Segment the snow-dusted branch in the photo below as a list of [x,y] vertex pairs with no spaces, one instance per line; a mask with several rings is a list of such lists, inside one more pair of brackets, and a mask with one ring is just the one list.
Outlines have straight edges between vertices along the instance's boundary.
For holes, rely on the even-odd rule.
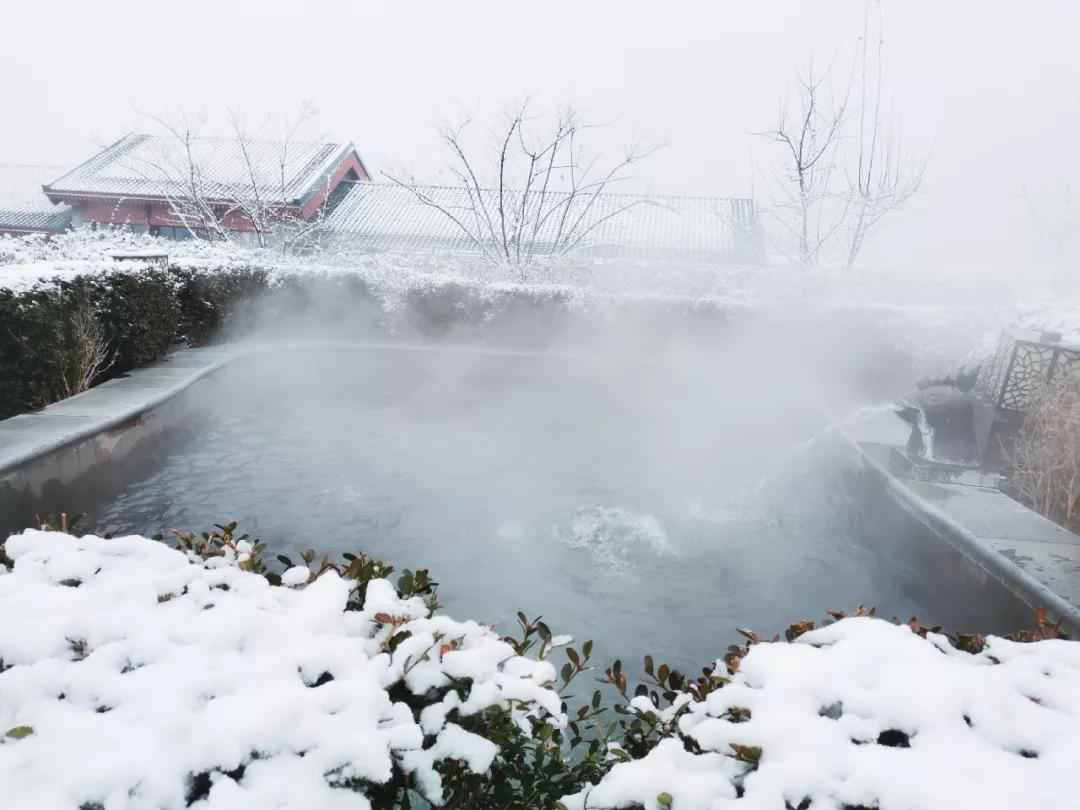
[[[860,77],[859,125],[855,165],[848,177],[850,213],[846,234],[846,264],[850,269],[869,238],[889,213],[900,209],[921,189],[929,164],[931,150],[920,156],[914,156],[905,150],[902,137],[902,122],[899,116],[884,121],[882,108],[884,52],[883,19],[880,0],[873,0],[876,13],[876,26],[871,30],[868,0],[859,57]],[[870,52],[871,33],[876,34],[876,47]]]
[[529,98],[509,108],[497,124],[489,130],[489,146],[477,148],[471,147],[472,119],[466,116],[460,123],[443,126],[438,133],[448,153],[448,170],[457,182],[463,200],[462,211],[438,201],[412,176],[386,173],[389,180],[411,191],[419,202],[441,212],[490,261],[525,267],[538,258],[557,259],[580,249],[598,226],[649,200],[638,199],[598,211],[598,202],[618,184],[630,179],[633,168],[661,147],[637,135],[617,160],[606,168],[603,154],[584,150],[584,136],[607,125],[583,121],[573,107],[567,104],[552,116],[533,116]]
[[817,70],[812,59],[804,69],[796,69],[794,103],[783,97],[774,127],[757,134],[779,146],[778,164],[766,178],[772,197],[764,209],[773,228],[765,230],[774,247],[802,266],[817,265],[826,253],[842,254],[844,263],[850,268],[889,213],[901,209],[923,187],[932,149],[921,155],[910,152],[903,140],[900,114],[888,112],[884,97],[884,43],[880,0],[867,0],[862,34],[845,88],[834,92],[832,78],[835,60],[822,70]]
[[837,166],[838,152],[843,137],[842,130],[848,115],[848,92],[838,96],[831,87],[831,64],[819,73],[812,58],[804,70],[796,70],[797,100],[793,105],[788,98],[781,99],[775,126],[758,135],[781,145],[784,159],[772,177],[782,198],[770,206],[774,221],[796,236],[796,259],[801,266],[817,265],[823,247],[837,230],[844,217],[835,215],[829,202],[837,197],[831,182]]
[[202,135],[205,122],[201,117],[181,116],[175,119],[145,114],[163,133],[149,148],[124,157],[125,167],[133,175],[152,182],[166,200],[170,219],[194,238],[254,241],[259,248],[279,247],[284,253],[302,250],[314,244],[322,230],[330,188],[330,179],[318,190],[323,202],[314,212],[302,212],[290,185],[297,162],[297,134],[314,116],[313,108],[306,103],[293,115],[279,121],[269,116],[252,128],[242,114],[231,110],[228,116],[229,137],[215,140],[211,149]]

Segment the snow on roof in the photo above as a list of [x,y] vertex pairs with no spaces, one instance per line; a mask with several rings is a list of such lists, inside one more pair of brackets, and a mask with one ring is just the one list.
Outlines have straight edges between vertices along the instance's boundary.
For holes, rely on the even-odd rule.
[[[577,234],[588,232],[578,247],[581,253],[627,257],[688,254],[713,259],[743,255],[753,237],[753,205],[751,200],[713,197],[679,197],[603,193],[590,205],[588,195],[580,195],[569,206],[568,223],[583,215]],[[477,227],[466,188],[449,186],[415,186],[416,192],[395,183],[356,182],[327,220],[328,229],[356,242],[359,246],[375,250],[434,250],[467,251],[476,249],[475,244],[441,208],[455,216],[474,233],[487,233],[487,225]],[[536,221],[538,210],[550,211],[554,200],[566,200],[565,193],[549,193],[543,202],[538,192],[532,192],[526,202],[526,222]],[[537,232],[536,244],[540,250],[549,249],[559,233],[560,215],[547,217]],[[484,204],[491,213],[498,209],[498,191],[484,190]],[[508,207],[521,207],[521,193],[507,191]]]
[[58,194],[140,197],[175,197],[188,187],[192,165],[196,168],[202,196],[210,200],[227,200],[250,196],[256,185],[264,198],[299,203],[318,190],[329,174],[354,147],[350,144],[304,142],[290,143],[284,159],[284,183],[282,179],[282,144],[274,142],[253,140],[247,143],[247,159],[237,139],[197,138],[192,140],[190,159],[183,141],[175,137],[130,133],[49,185],[48,192]]
[[57,167],[33,165],[0,164],[0,231],[32,231],[55,232],[64,230],[70,222],[70,208],[66,205],[52,203],[43,192],[42,186],[60,171]]

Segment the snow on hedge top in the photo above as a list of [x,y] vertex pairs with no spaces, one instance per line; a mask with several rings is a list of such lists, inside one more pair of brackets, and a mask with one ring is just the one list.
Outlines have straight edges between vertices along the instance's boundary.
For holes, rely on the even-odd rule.
[[[565,802],[571,808],[625,807],[635,802],[654,810],[670,797],[673,810],[864,807],[885,810],[1080,808],[1080,642],[1053,640],[1024,644],[991,637],[986,650],[978,655],[959,652],[942,636],[919,637],[907,627],[877,619],[851,618],[799,637],[796,642],[754,645],[731,683],[695,702],[679,722],[680,734],[703,750],[695,756],[680,739],[667,739],[643,759],[616,765],[598,785]],[[733,757],[732,744],[761,748],[757,768]],[[734,722],[731,707],[749,709],[750,720]],[[651,708],[646,698],[636,698],[636,706]]]
[[[367,799],[339,784],[347,780],[385,783],[394,768],[413,775],[433,800],[440,799],[441,785],[433,764],[441,758],[463,759],[475,773],[487,770],[495,753],[494,744],[446,720],[451,709],[463,717],[497,704],[511,709],[518,723],[528,729],[528,713],[562,722],[559,699],[546,685],[556,676],[550,663],[521,659],[487,627],[438,616],[429,619],[421,599],[401,600],[385,579],[369,582],[364,611],[344,611],[351,584],[330,571],[301,589],[277,587],[221,558],[205,564],[155,541],[137,537],[106,539],[29,531],[5,542],[14,570],[0,572],[0,805],[39,810],[70,810],[84,804],[116,808],[180,808],[195,798],[199,809],[369,807]],[[465,701],[451,689],[417,721],[406,704],[393,702],[387,689],[401,682],[416,695],[450,684],[450,676],[474,679]],[[391,653],[384,646],[391,629],[374,619],[377,612],[389,613],[412,634]],[[208,792],[200,799],[198,774]],[[424,734],[436,736],[424,750]]]

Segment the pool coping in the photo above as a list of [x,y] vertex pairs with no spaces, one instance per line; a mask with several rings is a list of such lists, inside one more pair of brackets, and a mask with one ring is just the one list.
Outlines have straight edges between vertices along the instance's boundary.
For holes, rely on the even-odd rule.
[[[891,469],[887,458],[896,445],[868,440],[839,426],[838,431],[855,449],[864,467],[879,477],[894,500],[946,543],[1004,586],[1033,610],[1043,608],[1072,635],[1080,634],[1080,596],[1071,600],[1057,591],[1038,572],[1028,568],[1038,568],[1034,560],[1016,552],[1012,545],[1042,546],[1043,553],[1053,556],[1049,549],[1063,546],[1071,549],[1080,561],[1080,536],[1071,533],[997,489],[967,484],[921,482],[901,477]],[[1016,518],[1021,531],[1014,525],[1011,532],[982,530],[973,524],[971,510],[957,509],[955,501],[950,507],[951,498],[971,500],[983,515],[1010,515]],[[945,496],[938,505],[918,490],[920,486],[942,492]],[[1080,595],[1080,581],[1074,591]]]
[[35,411],[0,420],[0,476],[5,476],[51,454],[127,423],[171,400],[201,379],[222,368],[245,352],[233,348],[209,347],[178,349],[160,360],[127,373],[88,390]]

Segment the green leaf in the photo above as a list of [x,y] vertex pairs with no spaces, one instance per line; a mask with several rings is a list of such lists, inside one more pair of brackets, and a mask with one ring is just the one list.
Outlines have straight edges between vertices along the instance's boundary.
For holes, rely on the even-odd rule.
[[34,729],[29,726],[17,726],[7,731],[5,736],[17,740],[22,739],[34,733]]

